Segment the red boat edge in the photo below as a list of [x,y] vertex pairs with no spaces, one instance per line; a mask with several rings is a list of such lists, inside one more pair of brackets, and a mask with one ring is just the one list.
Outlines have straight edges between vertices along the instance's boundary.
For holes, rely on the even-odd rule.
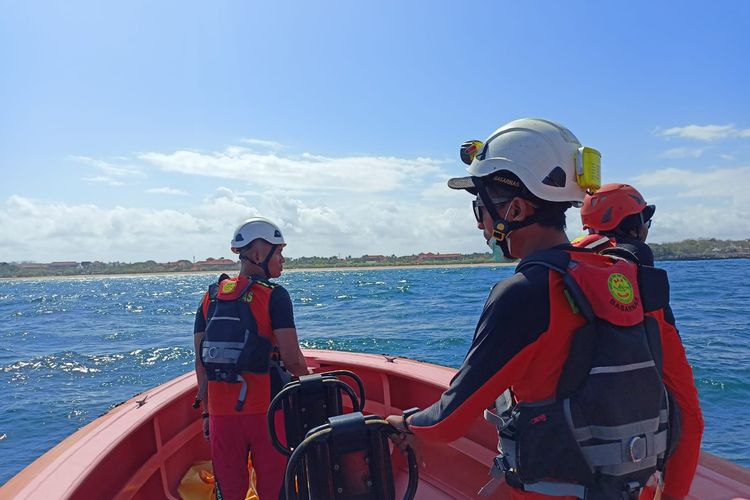
[[[131,499],[178,498],[177,487],[192,463],[210,458],[210,449],[201,434],[200,413],[191,407],[196,388],[194,373],[189,372],[123,403],[70,436],[35,461],[0,488],[0,498],[35,499],[42,498],[87,499],[96,498]],[[435,401],[448,384],[456,370],[440,366],[392,356],[319,350],[304,350],[308,364],[320,372],[338,369],[352,370],[362,378],[368,394],[364,412],[384,415],[393,414],[414,406],[424,407]],[[423,499],[478,498],[475,493],[488,480],[488,466],[496,454],[496,432],[492,426],[479,417],[462,438],[448,445],[424,443],[418,451],[420,459],[420,481],[417,497]],[[699,500],[738,500],[750,498],[750,470],[704,452],[688,498]],[[405,490],[407,480],[406,462],[398,451],[393,451],[397,492]]]

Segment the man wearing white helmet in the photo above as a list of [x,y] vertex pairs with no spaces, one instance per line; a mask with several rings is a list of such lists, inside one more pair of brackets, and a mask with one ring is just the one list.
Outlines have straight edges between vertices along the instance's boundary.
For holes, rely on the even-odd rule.
[[[675,327],[663,318],[668,302],[668,283],[661,269],[640,269],[631,262],[573,247],[565,234],[565,210],[582,202],[587,190],[599,187],[599,152],[583,146],[569,130],[551,121],[523,118],[504,125],[484,141],[466,141],[460,152],[471,176],[449,180],[448,186],[474,194],[473,207],[478,227],[494,253],[521,260],[513,276],[496,284],[488,297],[465,360],[439,401],[424,409],[413,408],[388,419],[395,426],[419,439],[450,442],[464,435],[481,415],[498,427],[502,451],[491,466],[493,480],[482,488],[482,496],[495,496],[502,482],[511,487],[512,498],[538,498],[635,499],[652,474],[666,470],[664,498],[680,498],[687,494],[697,463],[702,424],[692,374]],[[692,430],[679,437],[679,424]]]
[[247,462],[250,451],[257,476],[257,491],[261,499],[277,499],[280,493],[287,459],[275,449],[267,432],[266,413],[271,400],[292,375],[300,376],[308,373],[306,363],[299,346],[290,296],[283,287],[267,280],[281,276],[284,261],[282,250],[286,244],[279,228],[266,218],[255,217],[244,222],[232,233],[231,250],[240,256],[241,268],[238,277],[222,279],[208,289],[197,312],[194,329],[194,341],[196,353],[196,374],[200,388],[199,397],[203,402],[204,435],[210,439],[213,465],[222,498],[226,500],[245,499],[249,484]]

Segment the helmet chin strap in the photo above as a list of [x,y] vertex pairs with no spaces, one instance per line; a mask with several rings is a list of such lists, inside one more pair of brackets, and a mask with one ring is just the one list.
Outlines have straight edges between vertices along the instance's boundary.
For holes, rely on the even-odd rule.
[[261,264],[261,266],[267,278],[270,278],[270,271],[268,265],[275,252],[276,248],[280,245],[274,244],[272,244],[269,253]]
[[492,218],[493,222],[492,235],[498,243],[503,243],[512,231],[535,223],[538,219],[538,213],[533,214],[522,221],[508,221],[505,217],[500,217],[485,187],[483,180],[478,177],[472,177],[473,181],[477,189],[478,194],[488,212]]
[[252,260],[244,254],[240,254],[239,259],[244,260],[256,266],[260,267],[263,271],[266,278],[270,278],[270,271],[268,265],[275,252],[276,248],[280,245],[276,244],[272,244],[269,252],[265,259],[260,263],[256,262]]

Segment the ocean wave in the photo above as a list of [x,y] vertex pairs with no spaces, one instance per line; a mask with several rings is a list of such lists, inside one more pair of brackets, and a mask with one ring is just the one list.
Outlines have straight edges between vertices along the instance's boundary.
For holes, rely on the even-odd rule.
[[[0,473],[1,483],[49,447],[116,404],[192,369],[194,360],[192,332],[194,314],[205,291],[215,277],[182,275],[178,276],[101,278],[85,280],[0,281],[0,341],[0,384],[4,389],[4,404],[0,409],[5,456],[13,457]],[[485,300],[494,283],[514,273],[511,267],[379,270],[335,272],[298,272],[285,274],[278,282],[288,288],[295,307],[295,319],[301,345],[306,348],[331,349],[406,357],[454,367],[460,365],[471,340]],[[750,466],[750,451],[735,444],[750,442],[750,424],[739,418],[750,395],[750,288],[741,285],[750,271],[750,260],[726,262],[666,263],[672,286],[672,305],[683,342],[695,374],[707,424],[704,439],[704,449]]]

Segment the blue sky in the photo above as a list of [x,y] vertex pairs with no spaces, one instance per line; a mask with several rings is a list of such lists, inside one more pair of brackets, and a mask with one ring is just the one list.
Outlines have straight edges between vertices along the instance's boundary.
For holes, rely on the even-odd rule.
[[[195,259],[226,256],[233,227],[248,216],[265,215],[279,222],[288,240],[288,256],[386,254],[483,251],[487,249],[471,215],[470,196],[445,188],[447,178],[464,174],[457,147],[466,139],[483,139],[504,123],[520,117],[542,117],[563,123],[585,144],[603,152],[603,181],[633,183],[657,208],[650,238],[655,242],[701,237],[750,238],[750,34],[750,4],[742,1],[706,2],[325,2],[57,1],[41,2],[0,0],[0,230],[0,261]],[[577,211],[569,211],[569,235],[581,234]]]

